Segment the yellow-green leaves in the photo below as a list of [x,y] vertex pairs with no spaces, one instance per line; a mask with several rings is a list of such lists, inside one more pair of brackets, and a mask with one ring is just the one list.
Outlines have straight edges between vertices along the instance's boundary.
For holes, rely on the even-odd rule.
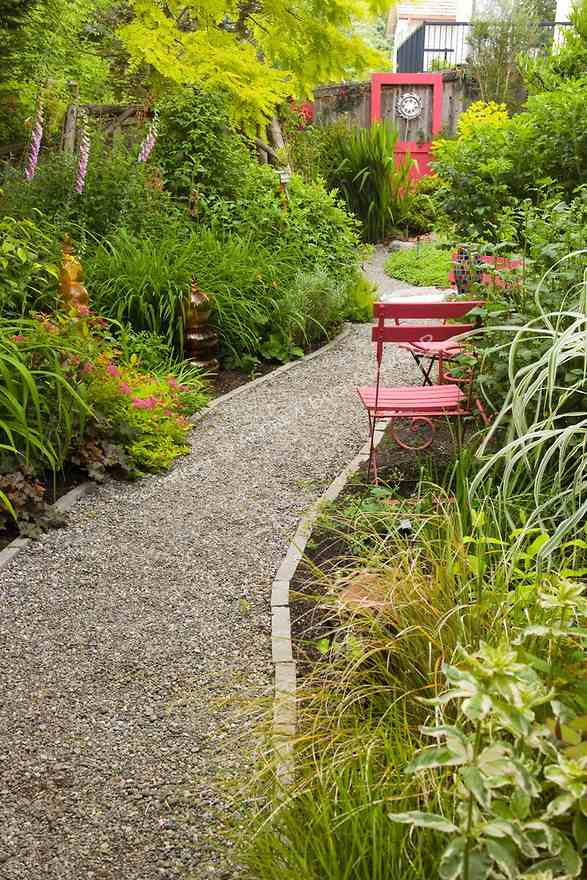
[[387,65],[385,57],[369,47],[352,32],[353,19],[367,18],[387,5],[377,0],[332,0],[318,3],[313,0],[259,0],[256,6],[227,0],[202,0],[190,3],[167,3],[164,8],[157,0],[133,0],[134,20],[120,29],[118,33],[136,65],[145,61],[167,78],[182,85],[196,85],[209,90],[223,88],[229,95],[233,117],[248,130],[272,117],[275,106],[290,96],[308,96],[317,83],[344,78],[347,73]]

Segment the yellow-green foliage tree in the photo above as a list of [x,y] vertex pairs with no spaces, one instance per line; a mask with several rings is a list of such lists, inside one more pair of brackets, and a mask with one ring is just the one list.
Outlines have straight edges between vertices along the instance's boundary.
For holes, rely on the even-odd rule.
[[348,74],[387,64],[385,56],[367,46],[354,30],[353,23],[388,10],[388,0],[132,0],[133,20],[118,31],[134,63],[149,63],[161,74],[182,85],[197,85],[210,90],[222,87],[228,94],[235,119],[247,126],[265,121],[273,114],[275,106],[289,96],[307,97],[316,84],[343,79]]

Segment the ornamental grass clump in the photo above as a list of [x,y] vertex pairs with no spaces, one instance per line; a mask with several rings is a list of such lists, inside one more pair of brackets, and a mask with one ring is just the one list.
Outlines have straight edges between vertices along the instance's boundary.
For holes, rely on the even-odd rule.
[[395,155],[399,132],[388,123],[377,122],[368,129],[357,128],[345,133],[340,133],[333,143],[333,151],[336,158],[336,168],[328,183],[337,188],[343,196],[350,212],[360,219],[363,225],[363,236],[366,242],[381,242],[392,230],[405,226],[408,220],[413,188],[410,173],[414,163],[408,155],[398,162]]

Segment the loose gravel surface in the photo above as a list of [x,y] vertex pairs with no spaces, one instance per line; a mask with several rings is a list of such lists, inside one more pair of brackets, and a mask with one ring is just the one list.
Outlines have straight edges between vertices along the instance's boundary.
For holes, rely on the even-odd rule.
[[[271,698],[270,585],[301,514],[366,441],[367,425],[353,386],[371,381],[375,369],[369,327],[355,327],[334,348],[220,405],[193,430],[192,451],[168,474],[129,485],[110,483],[74,508],[68,528],[42,537],[0,573],[0,768],[0,877],[4,880],[170,880],[177,878],[237,878],[224,821],[238,822],[238,812],[226,780],[247,778],[255,759],[255,736],[251,733],[260,698]],[[389,347],[385,369],[386,382],[417,382],[417,375],[408,354]]]

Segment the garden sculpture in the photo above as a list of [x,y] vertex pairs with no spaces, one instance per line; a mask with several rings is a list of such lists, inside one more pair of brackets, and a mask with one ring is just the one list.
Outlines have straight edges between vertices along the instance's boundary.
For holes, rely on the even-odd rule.
[[81,314],[89,312],[89,294],[81,282],[83,277],[83,270],[80,262],[74,254],[70,235],[65,235],[62,247],[63,258],[60,276],[59,293],[62,304],[68,310],[74,309]]
[[192,281],[190,299],[187,305],[185,320],[185,348],[187,357],[197,365],[208,372],[216,372],[219,366],[217,358],[218,342],[218,337],[214,328],[209,325],[209,320],[211,313],[211,304],[209,296],[203,292],[194,277]]

